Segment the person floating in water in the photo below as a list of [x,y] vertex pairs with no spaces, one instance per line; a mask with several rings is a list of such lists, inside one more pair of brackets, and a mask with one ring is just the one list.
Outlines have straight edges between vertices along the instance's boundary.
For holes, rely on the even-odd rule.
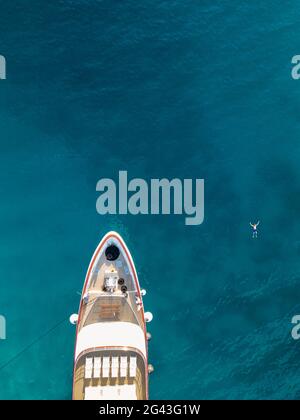
[[259,220],[256,224],[252,224],[250,221],[250,226],[251,226],[253,230],[253,234],[252,236],[253,238],[257,238],[258,234],[257,228],[260,223],[260,222]]

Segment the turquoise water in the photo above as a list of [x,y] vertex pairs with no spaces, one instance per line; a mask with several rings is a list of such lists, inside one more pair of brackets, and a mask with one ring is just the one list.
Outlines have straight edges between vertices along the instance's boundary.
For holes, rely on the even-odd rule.
[[[19,355],[0,373],[0,399],[71,399],[74,328],[66,321],[51,329],[77,310],[86,269],[97,243],[108,230],[116,230],[124,237],[134,257],[142,286],[148,289],[144,306],[154,314],[151,330],[150,359],[157,369],[151,377],[150,396],[154,399],[202,398],[207,399],[300,398],[299,343],[290,339],[291,317],[300,313],[300,242],[299,103],[300,83],[291,79],[291,57],[299,52],[299,3],[295,0],[266,2],[229,0],[89,1],[83,0],[21,3],[12,0],[0,2],[0,54],[6,55],[8,80],[0,82],[1,199],[0,286],[0,313],[7,317],[7,341],[0,341],[0,365]],[[118,170],[127,170],[129,177],[205,178],[205,223],[198,227],[186,227],[181,216],[99,216],[95,210],[97,180],[104,177],[117,179]],[[261,219],[259,240],[252,240],[249,223]],[[37,342],[18,354],[38,338]]]

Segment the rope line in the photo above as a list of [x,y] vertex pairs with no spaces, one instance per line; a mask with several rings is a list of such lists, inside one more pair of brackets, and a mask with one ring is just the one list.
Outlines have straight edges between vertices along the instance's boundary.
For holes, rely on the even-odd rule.
[[69,317],[67,317],[60,321],[48,330],[42,334],[24,348],[16,354],[10,359],[6,362],[4,364],[0,365],[0,371],[2,370],[10,364],[33,346],[52,332],[65,322],[65,321],[69,319]]

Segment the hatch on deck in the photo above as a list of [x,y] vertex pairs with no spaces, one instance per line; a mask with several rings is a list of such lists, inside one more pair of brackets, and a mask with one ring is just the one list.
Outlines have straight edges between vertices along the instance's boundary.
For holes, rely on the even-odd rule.
[[120,253],[120,252],[119,248],[115,245],[110,245],[106,248],[105,252],[106,258],[108,261],[114,261],[119,257]]

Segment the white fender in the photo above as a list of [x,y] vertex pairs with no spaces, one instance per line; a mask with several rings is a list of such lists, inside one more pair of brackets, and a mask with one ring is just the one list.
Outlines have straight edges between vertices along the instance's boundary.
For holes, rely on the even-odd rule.
[[145,320],[147,323],[152,321],[153,319],[153,314],[150,312],[145,312],[144,316],[145,318]]
[[72,325],[76,325],[78,320],[78,314],[72,314],[69,319],[69,320]]

